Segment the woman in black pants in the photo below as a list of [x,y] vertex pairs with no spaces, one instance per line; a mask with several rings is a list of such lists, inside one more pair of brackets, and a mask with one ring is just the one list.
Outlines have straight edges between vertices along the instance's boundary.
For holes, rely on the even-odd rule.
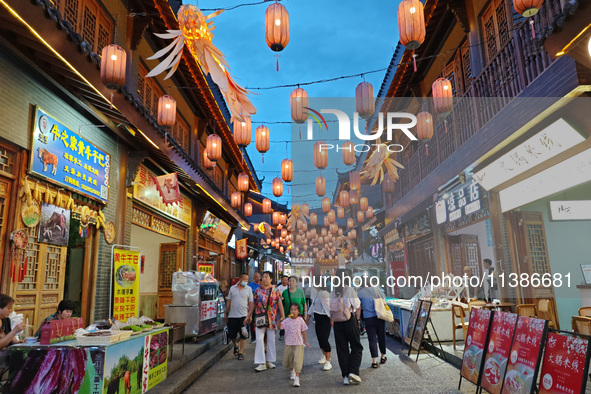
[[[331,358],[331,346],[329,342],[330,333],[332,327],[330,319],[330,295],[323,283],[322,285],[316,287],[318,291],[310,306],[306,320],[306,324],[308,324],[312,314],[314,317],[316,335],[324,357],[317,362],[324,365],[322,370],[327,371],[332,369]],[[315,283],[320,283],[321,278],[317,278]]]
[[381,295],[378,288],[366,287],[359,290],[359,296],[365,321],[365,326],[369,342],[370,352],[373,360],[372,363],[372,368],[378,368],[378,364],[377,360],[378,354],[378,344],[381,355],[380,364],[384,364],[386,361],[385,321],[378,318],[375,309],[375,304],[374,300],[381,297]]
[[340,286],[334,286],[331,295],[331,305],[335,302],[337,298],[343,298],[345,308],[351,310],[351,316],[348,321],[338,322],[334,322],[334,330],[338,361],[344,379],[343,382],[346,386],[352,383],[361,383],[361,379],[359,375],[359,368],[361,363],[363,347],[360,341],[359,316],[360,314],[360,301],[355,290],[352,287],[348,286],[351,282],[351,270],[347,269],[338,269],[335,275],[340,278]]

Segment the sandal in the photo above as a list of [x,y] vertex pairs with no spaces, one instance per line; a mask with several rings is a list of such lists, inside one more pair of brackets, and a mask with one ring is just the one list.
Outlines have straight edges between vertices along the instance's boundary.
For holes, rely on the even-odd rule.
[[381,364],[385,364],[387,360],[387,356],[386,358],[385,356],[381,358],[380,363]]
[[237,359],[239,360],[243,360],[244,358],[243,354],[241,352],[240,354],[239,352],[238,357]]
[[233,352],[234,356],[237,356],[239,354],[238,351],[239,347],[238,346],[234,346],[234,348]]
[[379,367],[377,362],[375,362],[371,364],[372,369],[373,368],[377,368]]

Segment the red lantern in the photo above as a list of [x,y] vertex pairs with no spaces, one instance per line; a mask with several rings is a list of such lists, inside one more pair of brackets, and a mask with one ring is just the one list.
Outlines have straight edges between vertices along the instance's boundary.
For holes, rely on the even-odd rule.
[[231,193],[231,204],[232,208],[237,208],[241,207],[242,203],[242,196],[240,192],[236,191]]
[[326,181],[324,177],[320,176],[319,175],[316,179],[315,184],[316,182],[316,194],[320,197],[324,196],[326,192]]
[[[164,95],[159,98],[158,103],[158,114],[157,119],[158,125],[163,126],[174,126],[176,122],[176,102],[172,97],[168,95]],[[210,160],[216,161],[212,159],[210,154]]]
[[215,167],[215,163],[213,161],[209,160],[206,149],[203,152],[203,163],[205,168],[209,170],[213,169]]
[[206,150],[208,159],[215,163],[215,162],[221,158],[222,154],[222,144],[221,139],[217,134],[212,134],[207,137],[206,144]]
[[300,124],[304,123],[308,118],[307,110],[304,108],[308,107],[308,95],[305,89],[297,88],[292,91],[290,96],[291,106],[291,115],[292,119],[295,123]]
[[302,215],[308,216],[309,214],[309,207],[308,203],[303,203],[301,206],[301,212],[304,214]]
[[281,178],[275,177],[277,178],[274,178],[272,183],[273,189],[273,195],[277,197],[278,197],[282,196],[283,192],[283,182]]
[[364,219],[365,216],[363,211],[358,211],[357,214],[357,220],[360,224],[361,223],[365,220]]
[[317,141],[314,145],[314,164],[317,168],[321,170],[327,167],[328,163],[328,152],[326,148],[325,149],[326,144],[321,141]]
[[269,48],[276,52],[282,51],[289,42],[289,16],[285,6],[279,3],[270,4],[265,13],[265,34],[266,42]]
[[407,49],[413,50],[418,48],[424,41],[426,33],[424,11],[423,5],[420,0],[404,0],[399,5],[398,16],[399,40],[401,44],[406,46]]
[[237,144],[241,147],[245,147],[249,145],[251,141],[251,121],[250,117],[244,117],[244,121],[234,120],[233,125],[234,139]]
[[311,213],[310,216],[310,225],[315,226],[317,225],[317,214],[315,213]]
[[349,231],[348,235],[349,239],[356,239],[357,235],[356,236],[356,231],[357,230],[353,229]]
[[345,190],[344,190],[339,193],[339,203],[341,207],[348,207],[350,203],[349,198],[349,193]]
[[[248,217],[252,216],[252,212],[253,208],[251,203],[245,203],[244,206],[244,214],[247,218]],[[256,233],[256,230],[255,231]]]
[[343,235],[343,229],[339,228],[337,234],[339,237]]
[[268,214],[272,212],[272,203],[270,199],[266,198],[264,198],[262,204],[262,209],[264,214]]
[[328,215],[327,217],[326,215],[323,219],[323,223],[325,227],[328,227],[330,223]]
[[322,200],[322,208],[323,212],[327,213],[330,209],[331,205],[330,198],[328,197],[323,197]]
[[281,166],[281,170],[282,178],[285,182],[290,182],[293,180],[294,174],[293,162],[292,160],[285,158],[287,159],[282,160]]
[[353,228],[354,226],[354,219],[352,218],[348,218],[347,221],[347,228]]
[[349,173],[349,177],[350,189],[353,190],[359,190],[361,184],[360,175],[358,171],[350,171]]
[[513,5],[516,12],[526,18],[536,15],[543,4],[544,0],[514,0]]
[[326,227],[322,227],[321,230],[321,237],[326,237],[327,235],[327,229]]
[[385,179],[383,183],[384,192],[387,193],[393,193],[395,187],[394,182],[389,176],[385,176]]
[[336,219],[335,215],[335,211],[331,209],[327,214],[327,216],[329,223],[335,223]]
[[349,192],[349,196],[350,204],[353,205],[358,203],[358,191],[356,190],[352,190]]
[[335,223],[331,223],[330,227],[330,231],[332,234],[336,234],[338,231],[338,225]]
[[272,222],[273,226],[277,226],[281,224],[281,217],[280,212],[275,211],[272,215]]
[[115,90],[124,85],[125,85],[126,69],[126,52],[120,46],[113,44],[104,47],[102,51],[100,76],[102,82],[108,89]]
[[432,138],[433,134],[433,122],[432,115],[428,112],[420,112],[417,116],[417,136],[419,140],[424,140],[424,139],[428,140]]
[[351,141],[347,141],[345,142],[344,142],[341,148],[342,149],[343,161],[345,165],[349,166],[354,164],[356,160],[354,145]]
[[362,211],[367,211],[368,207],[368,199],[366,197],[362,197],[359,201],[360,209]]
[[281,236],[282,238],[286,238],[287,236],[287,229],[282,229],[281,232]]
[[375,103],[373,86],[369,83],[364,81],[359,84],[355,89],[356,107],[356,111],[359,115],[361,117],[367,121],[371,117],[375,111]]
[[263,164],[264,162],[264,153],[269,150],[269,130],[266,126],[262,125],[257,128],[255,134],[255,144],[256,148],[263,156]]
[[371,206],[369,207],[368,208],[366,212],[366,216],[368,220],[369,219],[373,218],[374,214],[373,206],[372,208]]
[[238,190],[241,192],[247,192],[249,189],[249,176],[247,173],[243,172],[238,175],[237,186]]
[[337,211],[337,218],[342,219],[344,218],[345,212],[344,208],[342,207],[338,207],[336,213]]
[[440,78],[433,82],[432,87],[433,100],[435,111],[445,117],[451,113],[453,106],[453,95],[451,83],[448,79],[444,78]]

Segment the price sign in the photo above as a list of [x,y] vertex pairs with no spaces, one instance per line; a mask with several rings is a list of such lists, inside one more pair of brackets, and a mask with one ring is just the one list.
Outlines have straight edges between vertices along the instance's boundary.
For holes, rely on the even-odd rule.
[[213,273],[214,269],[213,264],[205,263],[198,263],[198,266],[197,271],[200,272],[208,273],[213,275]]

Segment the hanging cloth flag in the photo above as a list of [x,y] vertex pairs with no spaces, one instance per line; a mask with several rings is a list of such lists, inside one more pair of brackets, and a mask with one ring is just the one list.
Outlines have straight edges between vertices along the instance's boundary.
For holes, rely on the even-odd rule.
[[165,204],[172,204],[181,201],[181,195],[178,181],[177,172],[157,177],[153,177],[153,181],[157,188]]

